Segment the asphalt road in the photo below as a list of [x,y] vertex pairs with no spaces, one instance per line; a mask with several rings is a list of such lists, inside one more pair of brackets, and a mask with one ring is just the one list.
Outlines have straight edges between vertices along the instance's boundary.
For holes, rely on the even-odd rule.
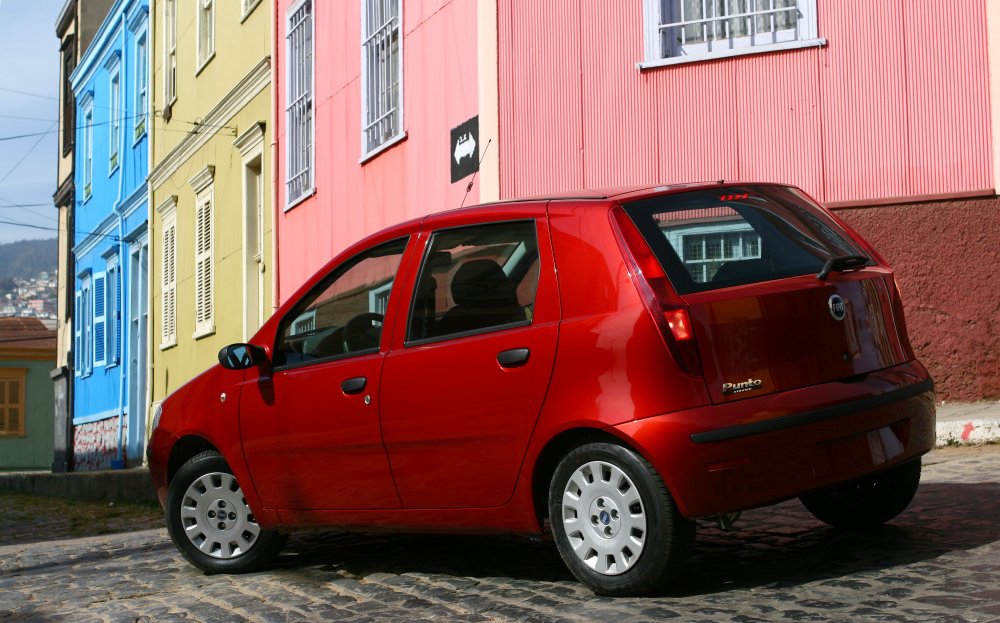
[[0,546],[0,621],[418,621],[726,621],[780,621],[981,622],[1000,620],[1000,446],[938,449],[925,458],[924,481],[911,508],[885,528],[866,533],[841,533],[816,521],[794,501],[746,513],[731,533],[700,525],[696,551],[685,577],[663,596],[639,599],[599,599],[572,579],[551,544],[499,537],[381,536],[314,534],[294,536],[276,566],[265,572],[241,576],[206,576],[183,561],[161,529],[75,539],[49,540],[51,532],[32,536],[27,529],[18,543]]

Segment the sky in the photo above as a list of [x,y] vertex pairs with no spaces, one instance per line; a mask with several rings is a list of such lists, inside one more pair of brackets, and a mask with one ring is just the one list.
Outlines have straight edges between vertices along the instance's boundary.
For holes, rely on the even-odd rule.
[[[0,243],[26,239],[55,238],[57,226],[57,212],[52,200],[56,187],[59,56],[59,41],[55,33],[55,22],[65,0],[0,0]],[[44,133],[36,136],[12,139],[7,137]]]

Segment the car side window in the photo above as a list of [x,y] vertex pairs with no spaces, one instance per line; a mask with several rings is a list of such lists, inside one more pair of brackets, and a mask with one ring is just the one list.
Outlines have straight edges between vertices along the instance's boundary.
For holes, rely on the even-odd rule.
[[413,300],[407,336],[408,343],[530,324],[532,317],[538,279],[539,259],[534,221],[516,221],[450,229],[434,232],[422,264]]
[[404,238],[380,246],[358,255],[340,266],[292,308],[281,324],[275,349],[275,366],[288,365],[378,351],[383,322],[392,286],[408,241]]

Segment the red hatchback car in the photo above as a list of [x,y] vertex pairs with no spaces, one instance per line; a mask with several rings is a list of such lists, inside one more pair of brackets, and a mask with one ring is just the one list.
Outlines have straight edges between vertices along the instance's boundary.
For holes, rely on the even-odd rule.
[[249,343],[224,347],[217,365],[168,397],[155,417],[148,462],[173,541],[190,562],[207,572],[242,572],[261,567],[278,552],[288,531],[308,526],[360,531],[378,530],[550,534],[575,577],[603,595],[641,594],[657,590],[681,570],[694,539],[694,520],[711,518],[727,526],[740,511],[797,497],[818,519],[837,527],[853,529],[883,524],[905,510],[918,487],[922,455],[934,445],[933,381],[911,351],[893,273],[865,241],[795,187],[767,184],[729,184],[721,182],[499,203],[437,214],[386,229],[342,252],[291,296]]

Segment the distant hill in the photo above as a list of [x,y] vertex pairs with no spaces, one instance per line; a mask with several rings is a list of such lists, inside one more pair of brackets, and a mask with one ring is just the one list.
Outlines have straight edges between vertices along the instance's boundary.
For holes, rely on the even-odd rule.
[[56,238],[41,240],[27,240],[4,244],[0,244],[0,291],[12,278],[27,279],[37,276],[42,270],[54,275],[57,267],[58,258],[57,243]]

